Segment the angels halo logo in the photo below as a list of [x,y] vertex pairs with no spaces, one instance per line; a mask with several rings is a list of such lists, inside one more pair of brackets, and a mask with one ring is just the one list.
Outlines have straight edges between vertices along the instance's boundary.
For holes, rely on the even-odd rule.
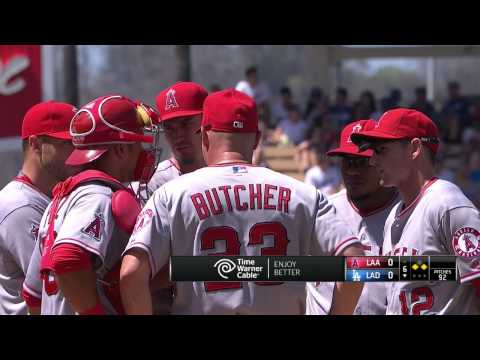
[[474,257],[480,255],[480,232],[473,228],[469,227],[465,227],[456,231],[453,236],[452,242],[453,248],[456,254],[463,257]]

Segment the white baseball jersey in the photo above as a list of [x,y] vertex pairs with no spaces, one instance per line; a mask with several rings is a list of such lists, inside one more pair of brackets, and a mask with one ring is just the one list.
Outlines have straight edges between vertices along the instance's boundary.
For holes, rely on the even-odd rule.
[[[117,226],[113,217],[111,207],[111,197],[113,193],[111,188],[99,182],[81,185],[62,201],[55,222],[54,228],[57,235],[53,247],[62,243],[69,243],[77,245],[95,255],[93,263],[97,276],[97,290],[102,304],[107,314],[117,314],[112,305],[106,297],[101,280],[121,259],[121,255],[128,241],[128,235]],[[45,286],[41,286],[42,295],[41,314],[71,315],[76,313],[66,300],[60,289],[54,294],[47,294]],[[38,291],[41,250],[43,245],[41,242],[34,252],[27,276],[26,284]],[[39,232],[39,239],[43,239],[46,235],[48,230],[48,218],[51,206],[50,204],[41,220]]]
[[[33,250],[37,233],[42,215],[51,199],[32,185],[18,180],[13,180],[0,191],[0,309],[0,315],[15,314],[27,314],[27,307],[21,295],[22,287]],[[29,294],[36,295],[31,290]]]
[[480,314],[480,297],[476,296],[474,287],[469,281],[480,278],[480,215],[478,211],[457,186],[445,180],[434,179],[425,185],[418,197],[407,207],[403,210],[403,202],[396,205],[392,210],[385,224],[384,245],[384,253],[402,256],[423,255],[457,255],[458,282],[430,282],[426,281],[389,283],[387,314],[411,314],[415,315],[430,314]]
[[[147,185],[148,191],[142,191],[140,198],[143,207],[153,192],[164,184],[182,175],[181,171],[177,168],[175,164],[171,159],[168,159],[158,164],[155,172]],[[153,299],[154,313],[160,315],[169,313],[171,308],[172,298],[171,289],[161,289],[152,294]],[[131,184],[134,193],[136,193],[139,186],[138,181]]]
[[[242,164],[228,164],[206,167],[185,175],[164,185],[154,193],[140,215],[126,251],[132,248],[140,248],[148,253],[153,276],[167,263],[171,255],[193,256],[228,255],[258,256],[263,255],[338,255],[347,247],[359,241],[336,213],[331,203],[313,187],[269,169]],[[235,289],[218,288],[202,282],[178,282],[172,310],[173,314],[304,314],[306,293],[305,282],[288,282],[267,286],[245,281]]]
[[[395,204],[401,200],[398,194],[379,209],[373,210],[367,213],[361,213],[349,199],[345,189],[338,193],[329,197],[329,199],[335,207],[338,213],[347,223],[360,240],[366,256],[377,256],[382,255],[383,237],[383,233],[386,219]],[[385,314],[387,305],[386,298],[386,283],[372,283],[365,284],[356,308],[353,314],[360,315],[376,315]],[[319,283],[307,283],[307,315],[324,315],[328,314],[330,310],[334,287],[335,283],[323,282]]]

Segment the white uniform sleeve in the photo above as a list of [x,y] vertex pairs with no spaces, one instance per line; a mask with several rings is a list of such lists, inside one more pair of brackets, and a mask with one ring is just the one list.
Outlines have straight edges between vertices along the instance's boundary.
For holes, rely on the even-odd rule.
[[170,233],[170,226],[168,220],[168,212],[165,205],[164,198],[164,191],[161,187],[153,195],[142,210],[137,219],[134,231],[124,252],[124,256],[131,248],[138,248],[143,250],[148,253],[151,270],[152,279],[162,267],[167,264],[171,253],[171,249],[170,242],[171,238]]
[[450,253],[457,256],[457,265],[460,277],[460,282],[464,283],[475,279],[480,278],[480,215],[477,208],[464,206],[447,211],[444,215],[441,222],[442,232],[441,237],[446,247]]
[[28,266],[33,252],[36,236],[38,232],[39,224],[42,214],[37,209],[30,206],[25,206],[15,210],[3,221],[0,227],[0,235],[3,240],[3,248],[9,253],[11,258],[23,272],[23,275],[27,273]]
[[42,280],[40,274],[40,267],[41,255],[39,243],[38,237],[35,243],[34,250],[29,263],[28,268],[23,286],[23,289],[28,293],[40,299],[42,298]]
[[311,251],[311,255],[319,256],[338,255],[342,253],[347,247],[356,243],[361,244],[359,240],[350,229],[350,226],[342,220],[332,203],[319,191],[317,191],[317,205],[315,222],[314,226],[312,246]]
[[88,193],[79,197],[68,210],[62,223],[57,236],[54,246],[63,243],[71,243],[77,245],[90,252],[98,256],[102,263],[104,262],[109,242],[112,237],[113,231],[115,225],[111,210],[111,196],[104,193]]

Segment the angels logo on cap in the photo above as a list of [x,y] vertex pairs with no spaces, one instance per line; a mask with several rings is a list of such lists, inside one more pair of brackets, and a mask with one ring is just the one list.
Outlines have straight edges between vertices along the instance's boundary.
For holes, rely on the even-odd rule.
[[472,257],[480,255],[480,232],[473,228],[465,227],[458,230],[454,233],[452,242],[455,253],[460,256],[465,257]]
[[166,94],[166,99],[165,110],[170,110],[174,108],[178,108],[179,106],[175,96],[175,91],[174,89],[170,89]]
[[352,143],[351,136],[351,134],[355,133],[359,133],[362,129],[362,125],[359,124],[355,125],[352,129],[352,131],[349,137],[348,138],[347,142],[350,143]]

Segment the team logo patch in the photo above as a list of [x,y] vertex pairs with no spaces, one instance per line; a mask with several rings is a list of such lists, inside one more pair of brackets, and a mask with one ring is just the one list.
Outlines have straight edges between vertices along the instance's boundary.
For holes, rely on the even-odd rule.
[[139,231],[149,223],[153,217],[153,211],[150,209],[146,209],[139,214],[133,233],[137,233]]
[[175,91],[174,89],[170,89],[166,94],[166,99],[165,110],[170,110],[174,108],[178,108],[179,106],[175,96]]
[[454,251],[457,255],[464,257],[474,257],[480,255],[480,232],[473,228],[465,227],[458,230],[454,233],[452,242]]
[[81,232],[89,236],[95,240],[100,242],[100,236],[105,222],[102,214],[95,214],[95,216],[93,220],[86,227],[81,230]]

